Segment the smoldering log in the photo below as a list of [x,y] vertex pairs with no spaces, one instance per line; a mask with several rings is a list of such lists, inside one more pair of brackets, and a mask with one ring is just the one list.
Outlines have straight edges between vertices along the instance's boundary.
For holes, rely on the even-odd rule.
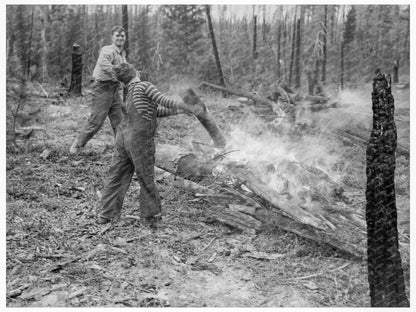
[[[357,226],[348,218],[342,218],[342,214],[337,214],[332,211],[327,212],[323,209],[308,211],[301,208],[296,201],[290,201],[273,191],[246,169],[240,167],[229,169],[225,172],[225,176],[232,176],[255,192],[249,194],[238,187],[224,186],[219,187],[214,184],[214,188],[205,186],[195,187],[198,183],[193,182],[186,188],[192,191],[205,188],[204,192],[214,194],[230,194],[233,199],[228,199],[220,196],[209,199],[222,205],[221,209],[211,207],[206,213],[211,217],[221,222],[246,232],[254,233],[262,227],[276,226],[305,238],[330,245],[361,259],[365,256],[365,250],[362,244],[364,237],[363,231],[357,232]],[[186,160],[187,151],[174,146],[163,145],[156,146],[156,165],[160,167],[170,167],[170,173],[178,174],[176,166],[179,159]],[[209,170],[212,170],[212,165],[202,161],[194,161],[192,165],[206,167],[202,170],[198,169],[197,172],[205,172],[209,175]],[[238,202],[245,202],[248,207],[234,206]],[[323,172],[317,172],[321,176]]]
[[255,176],[251,172],[235,166],[227,166],[228,172],[259,196],[279,209],[282,213],[299,222],[304,224],[308,224],[317,228],[321,228],[323,229],[328,228],[327,221],[320,216],[318,217],[300,208],[297,204],[282,197],[276,192]]
[[240,230],[248,233],[255,234],[258,229],[260,229],[262,222],[252,216],[246,214],[238,211],[234,211],[222,206],[215,206],[210,208],[210,210],[206,212],[210,217],[215,219],[223,223],[231,226]]
[[196,115],[197,118],[208,132],[210,135],[215,145],[220,148],[226,146],[226,140],[222,132],[216,123],[213,117],[206,106],[201,100],[197,94],[190,87],[180,94],[184,102],[190,105],[199,105],[203,107],[203,109],[200,113]]

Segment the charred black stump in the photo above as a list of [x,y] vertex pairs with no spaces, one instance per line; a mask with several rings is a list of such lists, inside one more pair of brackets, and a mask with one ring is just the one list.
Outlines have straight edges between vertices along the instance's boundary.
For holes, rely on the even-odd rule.
[[371,306],[376,307],[409,307],[409,302],[405,293],[405,284],[398,242],[397,217],[394,176],[395,170],[395,153],[397,145],[397,133],[394,118],[394,99],[391,93],[391,78],[377,70],[373,83],[372,101],[373,119],[373,126],[366,153],[366,166],[367,183],[366,198],[367,202],[366,209],[367,237],[368,249],[367,253],[368,261],[368,279],[370,288]]
[[82,95],[82,70],[83,66],[82,59],[82,54],[80,50],[80,46],[78,44],[74,44],[73,46],[72,59],[72,64],[71,81],[70,86],[68,92],[69,92],[75,95]]

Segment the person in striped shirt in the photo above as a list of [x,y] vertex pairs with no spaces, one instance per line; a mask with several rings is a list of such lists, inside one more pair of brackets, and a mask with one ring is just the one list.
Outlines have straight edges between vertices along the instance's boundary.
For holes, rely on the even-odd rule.
[[123,111],[124,115],[116,137],[116,141],[111,165],[105,183],[100,205],[98,209],[97,224],[104,224],[119,218],[121,213],[123,200],[135,172],[140,185],[139,201],[140,205],[140,218],[151,227],[155,227],[160,219],[161,211],[161,202],[154,180],[155,146],[154,139],[156,128],[156,120],[159,106],[166,109],[159,109],[160,114],[167,113],[171,115],[172,111],[181,112],[199,113],[203,108],[196,105],[192,106],[169,98],[164,95],[151,83],[147,81],[141,81],[133,65],[127,63],[123,63],[112,68],[118,80],[129,88]]

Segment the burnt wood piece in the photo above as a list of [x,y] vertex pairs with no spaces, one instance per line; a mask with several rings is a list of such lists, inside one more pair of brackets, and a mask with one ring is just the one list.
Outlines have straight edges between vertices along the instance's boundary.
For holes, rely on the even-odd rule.
[[83,66],[82,59],[82,54],[80,50],[80,46],[78,44],[74,44],[73,46],[72,59],[72,64],[71,81],[70,86],[68,92],[73,94],[76,95],[82,95],[82,70]]
[[404,279],[398,241],[397,218],[394,177],[395,173],[395,154],[397,146],[397,133],[394,118],[394,99],[391,93],[391,77],[378,71],[373,81],[372,103],[373,117],[373,126],[366,152],[366,172],[367,178],[366,201],[367,245],[368,277],[372,307],[409,307],[409,302],[406,296]]
[[188,88],[183,93],[182,91],[180,95],[184,102],[190,105],[199,105],[203,107],[203,109],[200,114],[196,114],[197,118],[208,132],[212,139],[215,145],[220,148],[225,147],[226,143],[226,140],[222,132],[216,123],[212,115],[206,106],[201,100],[198,95],[194,92],[192,88]]

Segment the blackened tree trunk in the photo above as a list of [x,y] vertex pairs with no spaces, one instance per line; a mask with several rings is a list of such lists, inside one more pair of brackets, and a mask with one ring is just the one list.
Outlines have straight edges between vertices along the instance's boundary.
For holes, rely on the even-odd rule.
[[225,87],[225,82],[218,51],[216,42],[215,35],[212,23],[210,11],[210,6],[206,4],[205,9],[206,7],[207,20],[211,39],[212,43],[213,51],[216,63],[218,73],[219,77],[219,82],[221,86]]
[[263,5],[263,14],[262,31],[262,37],[263,43],[266,43],[267,39],[266,36],[267,38],[267,33],[266,16],[266,7],[267,6]]
[[398,57],[396,60],[396,64],[394,65],[393,72],[393,81],[394,83],[398,83],[399,81],[399,70],[400,60]]
[[128,57],[129,53],[129,39],[128,32],[129,26],[128,28],[129,23],[128,14],[128,5],[122,5],[122,27],[125,29],[126,33],[126,40],[124,45],[124,49],[126,53],[126,58]]
[[[284,76],[286,84],[288,80],[288,75],[286,61],[286,44],[288,41],[287,36],[288,38],[287,20],[288,16],[286,13],[283,26],[282,30],[283,30],[282,36],[283,35],[282,47],[281,52],[282,50],[282,56],[284,67],[283,66],[284,72]],[[283,9],[280,11],[283,12]]]
[[41,78],[41,82],[44,82],[47,76],[47,71],[46,60],[47,50],[46,33],[45,20],[46,20],[43,15],[40,20],[41,22],[41,43],[40,58]]
[[31,56],[32,46],[33,31],[34,15],[34,7],[32,7],[31,13],[30,30],[29,34],[28,51],[27,68],[27,74],[26,72],[27,78],[30,78],[31,60],[32,54]]
[[253,59],[256,59],[258,55],[257,48],[257,17],[258,16],[254,15],[253,20],[253,52],[252,50]]
[[289,79],[289,86],[291,86],[292,82],[293,68],[295,51],[296,47],[296,23],[297,17],[296,15],[297,11],[297,7],[296,5],[294,18],[293,25],[292,44],[291,58],[290,60]]
[[344,47],[345,45],[343,40],[341,43],[341,51],[340,60],[341,64],[340,65],[341,68],[340,73],[340,85],[341,91],[344,87]]
[[322,69],[322,76],[321,80],[325,85],[326,81],[326,73],[327,53],[327,27],[328,11],[328,7],[329,6],[325,5],[324,12],[323,35],[323,50]]
[[406,32],[403,49],[404,53],[404,62],[401,63],[409,64],[410,60],[410,45],[409,47],[410,39],[410,7],[408,7],[407,11],[406,9],[407,14],[408,14],[406,18],[407,22]]
[[278,28],[277,43],[277,79],[280,79],[281,77],[281,49],[282,43],[281,45],[282,29],[282,21],[280,21],[279,24]]
[[74,44],[73,46],[72,59],[72,67],[71,80],[70,87],[68,91],[69,92],[75,95],[81,95],[82,93],[82,66],[83,68],[82,59],[82,54],[80,50],[80,46],[78,44]]
[[366,152],[366,169],[367,181],[366,198],[367,202],[366,206],[368,277],[372,307],[409,307],[409,302],[405,293],[405,285],[398,243],[397,218],[394,177],[395,173],[395,153],[397,145],[397,133],[394,121],[394,99],[391,93],[391,78],[378,70],[373,82],[372,102],[373,118],[373,127]]
[[300,88],[301,84],[300,85],[301,73],[300,63],[301,45],[301,19],[299,18],[297,22],[297,33],[296,44],[295,63],[295,88]]

